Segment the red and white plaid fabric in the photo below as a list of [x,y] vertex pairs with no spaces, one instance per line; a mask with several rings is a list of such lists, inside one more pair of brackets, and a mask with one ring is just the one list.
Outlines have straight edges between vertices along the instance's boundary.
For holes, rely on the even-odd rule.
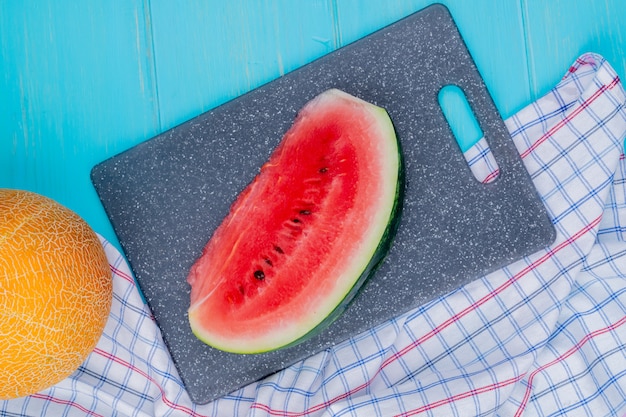
[[[596,54],[581,55],[554,89],[505,122],[557,230],[557,240],[549,247],[388,322],[225,397],[206,405],[194,405],[185,391],[158,330],[136,288],[128,266],[116,248],[104,242],[114,276],[114,298],[111,316],[97,348],[74,375],[46,391],[24,398],[0,402],[0,415],[9,416],[314,416],[414,416],[624,416],[626,412],[626,167],[622,145],[626,132],[626,100],[620,80],[607,62]],[[476,176],[487,181],[496,174],[497,165],[483,140],[465,154]]]

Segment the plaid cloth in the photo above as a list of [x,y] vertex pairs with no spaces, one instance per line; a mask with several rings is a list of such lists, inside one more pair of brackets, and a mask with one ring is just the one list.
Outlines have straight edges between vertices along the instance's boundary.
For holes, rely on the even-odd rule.
[[[114,277],[114,300],[110,319],[98,346],[76,373],[52,388],[26,398],[0,402],[0,415],[17,416],[241,416],[419,415],[436,416],[624,416],[626,409],[626,166],[622,143],[626,133],[625,95],[618,77],[608,63],[595,53],[582,55],[553,90],[505,122],[557,230],[557,240],[549,247],[444,296],[212,403],[195,406],[187,396],[152,316],[139,295],[127,264],[115,248],[103,240]],[[497,165],[483,140],[465,154],[475,175],[486,182],[497,176]]]

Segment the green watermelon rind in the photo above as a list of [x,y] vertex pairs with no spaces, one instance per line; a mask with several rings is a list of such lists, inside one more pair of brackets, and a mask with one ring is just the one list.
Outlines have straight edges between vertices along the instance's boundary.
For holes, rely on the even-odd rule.
[[[292,342],[279,347],[273,350],[286,348],[298,345],[321,334],[345,312],[360,293],[368,279],[372,277],[385,259],[393,243],[400,222],[404,192],[404,165],[399,141],[397,141],[397,136],[394,132],[396,139],[398,150],[398,163],[399,161],[398,180],[396,186],[395,198],[387,226],[373,255],[359,277],[340,303],[327,315],[325,319],[307,333]],[[254,353],[263,353],[268,351],[259,351]],[[380,109],[386,113],[385,109]]]
[[[399,224],[404,190],[404,166],[401,149],[397,134],[388,112],[383,108],[347,94],[339,90],[330,90],[326,92],[340,96],[348,96],[352,99],[367,104],[370,113],[374,116],[387,144],[389,150],[396,148],[397,175],[395,181],[395,190],[392,202],[390,198],[385,200],[392,203],[387,220],[385,228],[377,242],[370,240],[372,244],[363,249],[369,253],[369,257],[363,260],[363,266],[357,278],[341,298],[337,297],[340,301],[316,324],[304,326],[310,328],[307,332],[293,338],[289,342],[273,344],[269,347],[264,345],[256,347],[248,345],[244,347],[236,348],[231,344],[223,344],[203,332],[201,327],[197,328],[194,324],[190,314],[191,329],[195,336],[203,342],[212,347],[232,353],[241,354],[258,354],[294,346],[317,336],[325,330],[343,314],[357,296],[365,283],[375,272],[384,260],[391,246]],[[371,251],[367,249],[376,244]],[[381,210],[390,205],[385,204]]]

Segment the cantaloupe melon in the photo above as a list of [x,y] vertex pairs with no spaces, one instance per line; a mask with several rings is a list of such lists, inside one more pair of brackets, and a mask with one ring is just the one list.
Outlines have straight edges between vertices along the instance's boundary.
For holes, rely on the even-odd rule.
[[10,399],[32,394],[56,384],[73,373],[93,349],[101,336],[110,311],[112,296],[112,275],[106,255],[98,237],[88,224],[75,213],[50,199],[35,193],[20,190],[0,189],[0,399]]

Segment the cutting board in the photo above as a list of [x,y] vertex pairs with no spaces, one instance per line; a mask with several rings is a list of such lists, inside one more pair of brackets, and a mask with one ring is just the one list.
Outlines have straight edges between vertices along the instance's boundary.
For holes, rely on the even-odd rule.
[[[194,403],[206,403],[331,346],[548,245],[554,238],[554,229],[453,20],[445,6],[433,5],[168,131],[92,168],[92,180],[184,383]],[[253,355],[230,354],[211,348],[194,338],[186,317],[190,290],[185,280],[189,269],[241,190],[252,180],[295,118],[297,111],[309,100],[328,88],[337,88],[387,109],[395,126],[401,145],[405,166],[405,193],[398,233],[386,259],[345,313],[323,333],[301,344],[269,353]],[[499,166],[500,174],[494,183],[481,184],[473,177],[440,107],[437,94],[446,85],[456,85],[464,91]]]

